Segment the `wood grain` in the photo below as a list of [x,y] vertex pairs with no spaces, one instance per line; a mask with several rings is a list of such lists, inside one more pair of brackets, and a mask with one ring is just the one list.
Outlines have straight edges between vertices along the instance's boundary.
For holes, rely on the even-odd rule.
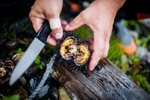
[[60,83],[61,87],[62,85],[68,93],[72,99],[76,100],[150,100],[150,95],[144,91],[144,90],[139,87],[130,79],[117,67],[107,59],[104,59],[100,61],[96,68],[92,71],[82,71],[78,70],[74,71],[70,70],[70,67],[67,66],[70,66],[66,64],[66,66],[62,65],[59,65],[58,67],[57,60],[55,66],[53,66],[53,67],[50,73],[51,73],[53,78]]

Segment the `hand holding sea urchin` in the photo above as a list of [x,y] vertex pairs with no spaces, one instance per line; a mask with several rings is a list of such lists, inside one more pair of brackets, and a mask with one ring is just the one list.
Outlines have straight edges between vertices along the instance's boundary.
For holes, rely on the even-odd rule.
[[[63,57],[63,61],[61,62],[65,63],[69,63],[70,61],[70,64],[79,68],[87,66],[87,64],[89,60],[91,52],[90,53],[89,44],[88,46],[87,42],[83,41],[76,37],[72,35],[66,35],[68,36],[64,37],[59,46],[59,53],[61,57],[62,59]],[[74,64],[72,62],[73,60]]]

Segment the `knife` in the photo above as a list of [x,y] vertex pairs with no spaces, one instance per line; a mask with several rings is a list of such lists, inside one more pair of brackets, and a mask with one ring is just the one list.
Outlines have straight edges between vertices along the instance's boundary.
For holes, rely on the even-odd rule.
[[13,85],[22,75],[30,66],[33,62],[35,59],[39,54],[44,47],[45,46],[48,35],[51,33],[51,29],[50,28],[49,23],[46,19],[43,24],[39,30],[36,36],[32,42],[31,43],[27,50],[26,50],[24,54],[16,66],[12,73],[10,78],[9,85]]

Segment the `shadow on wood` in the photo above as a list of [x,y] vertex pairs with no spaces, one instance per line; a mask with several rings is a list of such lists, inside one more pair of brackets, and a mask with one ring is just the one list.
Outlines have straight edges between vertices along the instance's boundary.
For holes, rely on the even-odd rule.
[[102,59],[104,60],[101,60],[96,68],[92,71],[86,71],[82,72],[78,70],[79,71],[72,71],[66,66],[57,66],[57,64],[52,68],[51,73],[54,79],[59,82],[61,86],[63,86],[73,100],[150,100],[150,95],[144,91],[144,90],[139,87],[130,79],[117,67],[112,63],[106,59]]

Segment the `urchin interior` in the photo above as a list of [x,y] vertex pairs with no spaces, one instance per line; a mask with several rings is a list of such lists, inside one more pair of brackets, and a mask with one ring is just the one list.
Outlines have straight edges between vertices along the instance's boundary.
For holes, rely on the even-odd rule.
[[62,43],[60,47],[60,54],[62,57],[63,58],[66,60],[68,60],[73,59],[76,65],[80,66],[86,63],[90,55],[90,53],[89,49],[87,45],[83,43],[79,44],[77,43],[77,39],[73,37],[69,37],[65,39]]

